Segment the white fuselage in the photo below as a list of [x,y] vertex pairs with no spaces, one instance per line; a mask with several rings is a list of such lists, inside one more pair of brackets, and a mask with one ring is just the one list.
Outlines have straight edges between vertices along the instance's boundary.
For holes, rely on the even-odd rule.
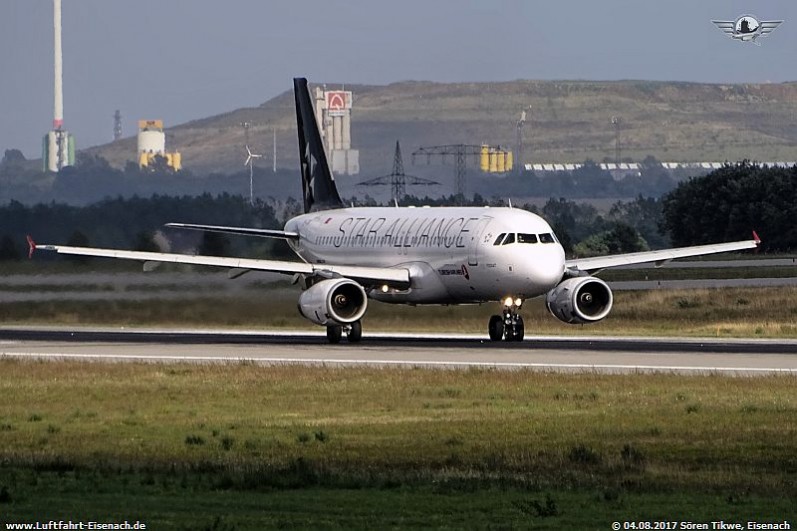
[[522,209],[481,207],[360,207],[320,211],[299,216],[288,221],[284,230],[297,233],[301,236],[290,244],[298,255],[309,263],[404,268],[410,271],[411,282],[408,289],[388,286],[375,286],[368,293],[371,298],[388,302],[419,304],[449,304],[497,301],[509,296],[524,299],[538,296],[551,290],[562,279],[565,268],[565,254],[548,223],[538,216]]

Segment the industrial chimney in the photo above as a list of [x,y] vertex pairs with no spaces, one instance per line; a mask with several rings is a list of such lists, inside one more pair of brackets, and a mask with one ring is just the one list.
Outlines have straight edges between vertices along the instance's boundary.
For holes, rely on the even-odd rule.
[[53,129],[43,138],[43,159],[44,171],[56,172],[66,166],[73,165],[75,158],[75,145],[73,136],[63,129],[63,86],[62,63],[61,14],[61,0],[53,0],[54,26],[54,108]]

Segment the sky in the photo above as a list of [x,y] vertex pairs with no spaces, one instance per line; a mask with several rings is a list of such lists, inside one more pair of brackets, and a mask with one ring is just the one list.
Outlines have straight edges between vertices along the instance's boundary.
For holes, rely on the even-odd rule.
[[[292,77],[307,77],[311,82],[377,84],[416,80],[444,82],[534,80],[669,80],[717,83],[797,81],[797,3],[792,0],[553,0],[543,1],[501,0],[223,0],[63,0],[64,124],[75,135],[79,149],[111,141],[114,110],[122,111],[124,136],[135,135],[137,120],[161,118],[169,126],[247,106],[256,106],[292,87]],[[9,148],[21,149],[27,158],[41,157],[41,137],[53,126],[53,9],[51,0],[1,0],[0,5],[0,153]],[[709,22],[713,19],[732,20],[749,13],[761,20],[786,21],[758,46],[733,41]]]

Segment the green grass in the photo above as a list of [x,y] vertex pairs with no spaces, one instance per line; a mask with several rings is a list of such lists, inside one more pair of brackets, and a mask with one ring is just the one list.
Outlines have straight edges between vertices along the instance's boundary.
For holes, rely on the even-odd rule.
[[491,522],[506,522],[505,526],[605,528],[610,521],[627,518],[794,518],[797,474],[795,376],[736,377],[647,374],[618,375],[537,373],[528,371],[267,367],[250,364],[189,365],[20,362],[0,360],[0,487],[6,487],[7,500],[0,503],[4,520],[77,516],[139,518],[183,528],[221,524],[242,529],[282,525],[359,527],[421,525],[456,528],[489,526]]
[[352,488],[325,488],[234,490],[213,485],[218,479],[211,474],[158,474],[83,472],[17,472],[16,480],[21,486],[11,495],[20,500],[0,507],[3,511],[2,521],[39,520],[63,520],[142,521],[153,529],[252,529],[281,528],[374,529],[418,527],[444,529],[609,529],[613,521],[687,520],[705,522],[722,519],[726,521],[780,521],[794,518],[793,500],[783,497],[764,497],[742,492],[726,494],[684,493],[650,494],[613,489],[573,490],[527,490],[497,486],[454,489],[444,484],[414,487]]

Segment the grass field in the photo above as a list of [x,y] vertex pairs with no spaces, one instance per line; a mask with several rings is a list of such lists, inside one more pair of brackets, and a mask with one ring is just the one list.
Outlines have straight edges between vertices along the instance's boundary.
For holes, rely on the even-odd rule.
[[615,520],[780,520],[797,518],[797,422],[794,376],[735,378],[713,376],[560,374],[523,371],[265,367],[250,364],[200,365],[56,363],[1,360],[0,365],[0,508],[3,521],[92,518],[140,520],[160,528],[257,529],[265,527],[383,528],[387,527],[605,529]]

